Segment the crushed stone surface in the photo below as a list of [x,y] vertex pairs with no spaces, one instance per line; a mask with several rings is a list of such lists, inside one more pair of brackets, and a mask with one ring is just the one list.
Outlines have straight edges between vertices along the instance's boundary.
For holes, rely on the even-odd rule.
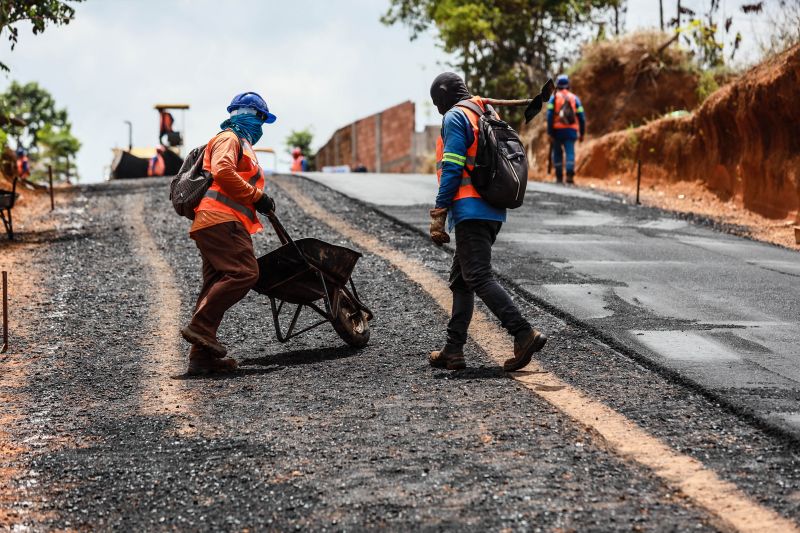
[[[163,372],[183,367],[188,346],[182,343],[180,354],[159,345],[152,336],[153,270],[135,241],[136,231],[148,231],[180,289],[180,324],[188,320],[200,283],[200,259],[187,233],[189,223],[171,212],[166,181],[147,180],[86,188],[74,194],[70,207],[57,210],[58,227],[48,234],[22,234],[19,245],[0,244],[0,255],[27,250],[14,275],[25,275],[37,289],[36,298],[15,298],[14,320],[27,326],[16,330],[11,353],[16,372],[0,373],[0,392],[12,417],[0,438],[21,445],[0,459],[0,516],[10,521],[0,528],[128,530],[375,529],[702,531],[715,529],[710,517],[645,469],[615,456],[593,432],[577,425],[502,372],[476,345],[470,344],[467,371],[452,373],[429,368],[426,353],[442,344],[446,316],[426,294],[385,261],[366,253],[354,273],[361,295],[375,313],[370,344],[362,350],[348,349],[327,324],[286,344],[277,343],[266,298],[252,293],[228,313],[218,334],[242,368],[232,376],[192,379]],[[753,495],[792,517],[798,510],[796,456],[792,450],[603,346],[575,329],[523,302],[525,309],[556,334],[540,360],[561,376],[613,406],[682,452],[698,455]],[[327,208],[444,274],[449,266],[446,256],[413,233],[319,186],[298,180],[297,185]],[[291,234],[359,248],[306,216],[275,187],[279,215]],[[278,245],[270,229],[254,237],[258,255]],[[130,208],[143,204],[145,229],[131,225]]]

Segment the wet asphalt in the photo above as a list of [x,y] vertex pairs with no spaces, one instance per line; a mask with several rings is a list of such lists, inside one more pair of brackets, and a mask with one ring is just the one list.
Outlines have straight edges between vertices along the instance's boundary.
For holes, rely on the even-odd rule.
[[[158,300],[152,263],[144,259],[131,212],[143,206],[145,227],[169,269],[180,300],[178,323],[187,320],[200,283],[199,258],[187,234],[188,223],[170,211],[166,181],[147,181],[88,187],[74,194],[70,208],[57,211],[59,229],[48,234],[21,236],[22,245],[0,244],[0,254],[20,249],[21,270],[35,290],[31,298],[14,299],[15,320],[28,325],[14,331],[11,355],[15,371],[0,373],[0,390],[12,417],[4,431],[17,450],[0,458],[0,469],[6,476],[0,507],[9,518],[4,528],[128,530],[341,530],[388,529],[675,531],[715,529],[711,518],[642,467],[615,456],[595,434],[578,425],[508,377],[474,344],[468,345],[468,370],[456,374],[429,368],[426,353],[441,346],[446,318],[429,296],[385,261],[367,253],[356,268],[355,281],[376,316],[369,346],[359,351],[347,347],[327,325],[286,344],[276,342],[266,299],[253,293],[228,313],[219,335],[242,365],[235,375],[188,380],[177,371],[163,376],[164,369],[182,368],[187,346],[173,339],[163,343],[152,316],[167,303]],[[559,376],[621,412],[681,452],[695,456],[757,500],[792,518],[800,515],[800,454],[792,443],[773,437],[688,389],[620,354],[578,327],[533,304],[518,290],[515,297],[530,318],[553,335],[540,361]],[[449,252],[433,247],[416,233],[334,192],[301,179],[286,177],[328,209],[445,275]],[[290,233],[359,248],[303,214],[279,189],[273,187],[280,216]],[[275,235],[267,230],[254,238],[258,255],[277,246]]]

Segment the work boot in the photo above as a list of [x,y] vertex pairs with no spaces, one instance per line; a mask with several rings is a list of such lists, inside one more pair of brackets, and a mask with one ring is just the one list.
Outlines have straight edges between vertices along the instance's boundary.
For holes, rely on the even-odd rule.
[[193,346],[189,355],[189,364],[187,370],[187,374],[191,376],[196,376],[217,373],[221,374],[233,372],[237,369],[238,365],[235,359],[231,358],[219,358],[204,349]]
[[439,368],[445,368],[448,370],[460,370],[466,368],[466,366],[462,349],[455,351],[448,350],[446,345],[442,350],[430,352],[429,362],[432,367]]
[[566,183],[569,184],[574,184],[574,175],[575,175],[574,171],[569,171],[567,172]]
[[563,175],[561,171],[557,170],[556,169],[555,176],[555,183],[557,184],[561,184],[563,181]]
[[509,372],[520,370],[529,364],[534,353],[540,351],[544,346],[547,340],[547,336],[535,329],[529,329],[515,335],[514,346],[514,357],[504,362],[503,369]]
[[181,330],[181,334],[184,339],[191,344],[205,349],[217,357],[221,358],[227,356],[227,349],[214,338],[203,334],[194,329],[189,324]]

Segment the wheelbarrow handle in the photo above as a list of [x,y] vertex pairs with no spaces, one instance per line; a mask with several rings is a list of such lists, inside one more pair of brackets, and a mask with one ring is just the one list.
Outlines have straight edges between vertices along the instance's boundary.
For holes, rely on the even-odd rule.
[[295,242],[289,235],[287,231],[277,217],[273,210],[267,214],[267,216],[277,235],[282,245],[286,245],[287,243],[291,243],[298,255],[306,264],[310,266],[308,260],[299,248]]
[[273,210],[267,214],[267,217],[275,231],[282,245],[286,244],[293,241],[284,227],[277,217]]

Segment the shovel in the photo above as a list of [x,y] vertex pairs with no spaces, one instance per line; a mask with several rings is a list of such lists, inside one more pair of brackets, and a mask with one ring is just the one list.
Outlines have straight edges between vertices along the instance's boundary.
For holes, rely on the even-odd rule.
[[483,103],[495,106],[526,106],[524,114],[526,123],[529,123],[541,110],[543,103],[549,99],[556,88],[552,79],[549,79],[543,86],[540,93],[531,99],[510,100],[506,100],[487,98],[482,99]]

